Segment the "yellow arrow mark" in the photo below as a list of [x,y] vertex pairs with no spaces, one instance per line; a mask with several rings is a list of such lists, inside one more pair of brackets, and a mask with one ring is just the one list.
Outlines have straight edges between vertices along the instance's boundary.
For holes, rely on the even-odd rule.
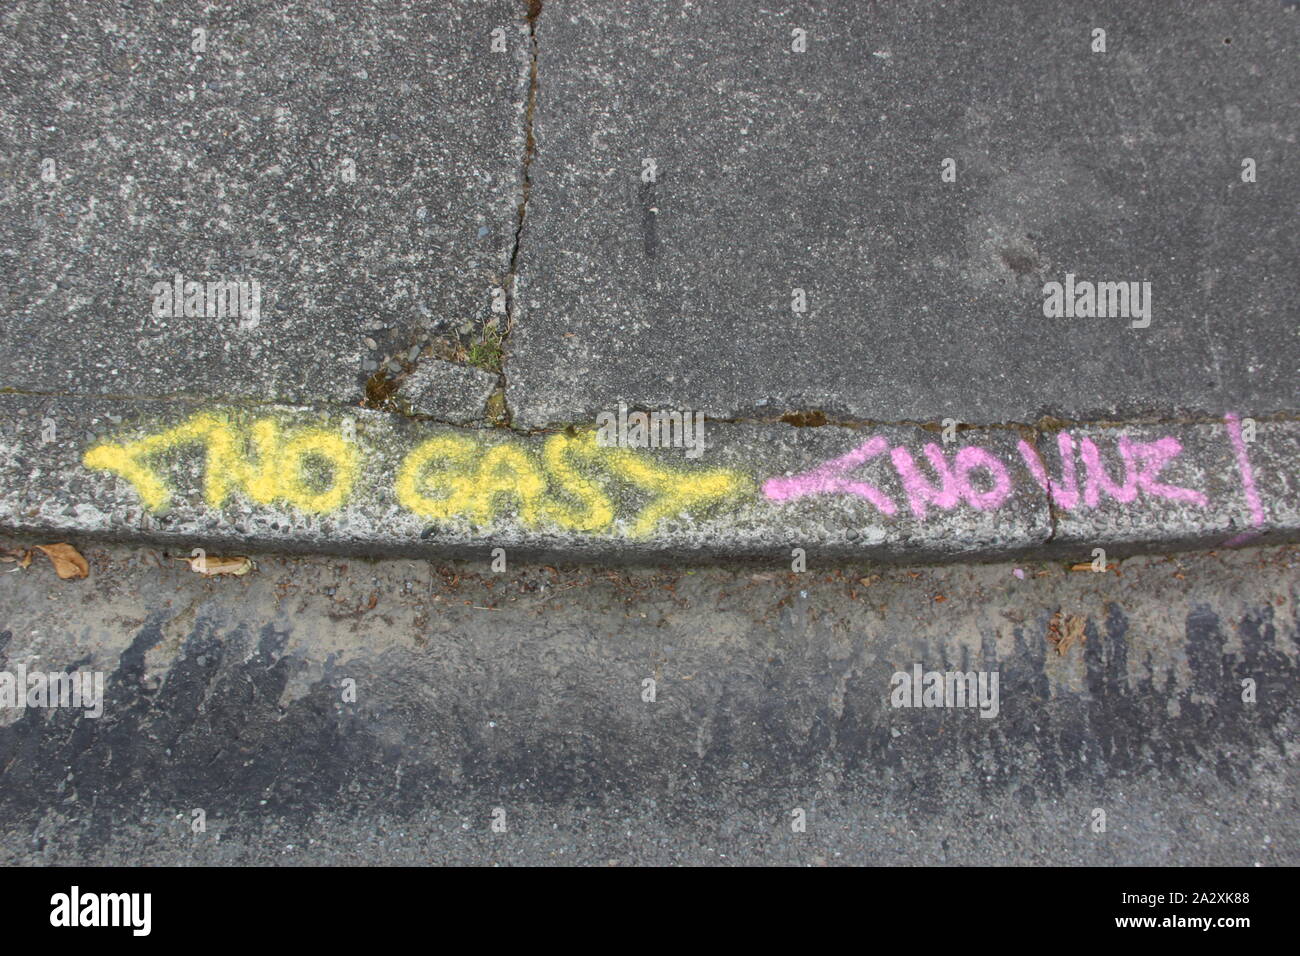
[[[202,412],[179,426],[127,443],[103,443],[90,448],[83,457],[85,467],[112,472],[131,483],[147,508],[159,512],[171,502],[172,491],[149,460],[170,449],[195,444],[205,445],[204,498],[211,507],[221,507],[236,489],[260,505],[283,499],[306,513],[335,511],[349,496],[361,465],[358,449],[340,436],[320,428],[297,430],[286,437],[274,418],[258,419],[246,430],[217,415]],[[314,489],[304,476],[304,466],[310,458],[328,465],[328,485]],[[252,458],[242,453],[246,437],[251,446]]]

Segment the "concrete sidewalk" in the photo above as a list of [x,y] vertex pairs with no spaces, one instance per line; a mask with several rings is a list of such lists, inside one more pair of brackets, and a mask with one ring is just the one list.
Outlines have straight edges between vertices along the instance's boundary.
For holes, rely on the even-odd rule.
[[[130,15],[113,3],[16,4],[0,17],[0,254],[11,278],[0,299],[0,529],[158,541],[184,548],[310,550],[371,554],[478,554],[495,547],[604,560],[768,555],[909,561],[1233,545],[1300,538],[1296,231],[1297,9],[1285,3],[891,4],[884,9],[797,4],[761,14],[735,0],[706,5],[452,3],[435,6],[375,0],[223,11],[185,2]],[[638,412],[676,413],[667,447],[645,447]]]

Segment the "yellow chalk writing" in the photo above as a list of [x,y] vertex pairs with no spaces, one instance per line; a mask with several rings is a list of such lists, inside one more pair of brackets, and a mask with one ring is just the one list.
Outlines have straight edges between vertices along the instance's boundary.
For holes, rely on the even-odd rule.
[[551,522],[563,528],[576,531],[595,532],[608,528],[616,517],[610,500],[594,477],[584,477],[569,460],[570,453],[581,455],[595,448],[595,433],[591,432],[580,438],[559,434],[548,437],[543,447],[543,460],[548,473],[566,494],[578,500],[578,505],[569,504],[562,499],[552,498],[546,504],[546,514]]
[[[539,447],[520,440],[484,440],[463,434],[439,434],[424,440],[402,458],[393,480],[393,493],[400,506],[426,520],[466,520],[482,526],[511,515],[522,527],[555,527],[576,532],[646,535],[662,520],[697,512],[752,489],[752,481],[740,471],[719,468],[671,467],[627,449],[599,447],[595,432],[550,435]],[[100,443],[87,450],[82,460],[88,468],[112,472],[130,483],[150,510],[163,510],[174,495],[164,476],[166,451],[198,445],[204,449],[203,499],[216,509],[237,495],[262,506],[282,501],[304,512],[329,513],[347,503],[361,473],[361,451],[356,443],[323,427],[291,428],[282,417],[236,418],[205,411],[176,426],[130,441]],[[612,482],[627,485],[622,494],[613,494]]]
[[[659,521],[705,508],[750,487],[746,476],[727,469],[695,470],[669,468],[626,449],[598,447],[591,432],[575,437],[554,434],[542,447],[541,467],[522,446],[503,442],[480,452],[470,438],[435,437],[426,441],[408,455],[399,473],[395,491],[401,506],[427,519],[447,519],[461,515],[483,524],[495,519],[505,507],[515,506],[519,523],[528,527],[549,524],[573,531],[609,532],[617,515],[596,471],[627,482],[651,498],[629,521],[629,535],[641,536],[650,532]],[[580,471],[575,461],[587,466]]]
[[677,516],[725,498],[740,491],[745,483],[739,475],[729,470],[689,471],[667,468],[624,448],[604,449],[603,463],[616,475],[655,495],[635,518],[630,531],[633,536],[644,536],[662,519]]
[[[472,467],[476,446],[472,438],[457,436],[441,436],[427,440],[407,456],[396,477],[395,492],[400,505],[426,519],[449,519],[456,515],[471,511],[475,506],[475,493]],[[442,492],[435,496],[431,492]]]
[[[246,428],[229,419],[203,412],[174,428],[127,443],[103,443],[90,448],[82,458],[86,467],[115,473],[133,485],[146,507],[157,512],[169,505],[173,493],[152,462],[166,450],[198,444],[205,446],[204,498],[211,507],[220,507],[237,491],[259,505],[282,500],[303,511],[317,513],[335,510],[349,497],[361,464],[357,447],[323,428],[310,428],[284,433],[275,418],[261,418]],[[315,481],[309,480],[308,467],[313,458],[317,463]]]

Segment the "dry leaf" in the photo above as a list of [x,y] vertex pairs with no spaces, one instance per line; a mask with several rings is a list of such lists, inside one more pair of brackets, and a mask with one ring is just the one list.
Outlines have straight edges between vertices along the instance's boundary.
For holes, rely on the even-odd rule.
[[84,557],[73,547],[65,543],[57,543],[48,545],[36,545],[37,549],[43,552],[50,560],[58,576],[62,579],[79,579],[87,577],[89,573],[89,566]]
[[1056,643],[1056,650],[1059,655],[1065,655],[1074,644],[1086,642],[1086,618],[1071,614],[1064,619],[1064,632]]
[[[1094,570],[1092,562],[1084,562],[1071,565],[1070,570],[1075,572],[1092,571]],[[1106,571],[1115,571],[1118,575],[1118,566],[1117,562],[1109,562],[1104,569]]]
[[241,576],[255,569],[254,563],[250,558],[243,556],[220,557],[211,555],[205,556],[196,556],[184,559],[188,564],[191,570],[206,576],[227,575]]
[[1054,647],[1058,645],[1062,637],[1060,629],[1061,614],[1059,610],[1053,614],[1048,623],[1048,628],[1047,639]]
[[32,552],[28,549],[3,549],[3,553],[0,553],[0,562],[7,563],[16,563],[18,567],[13,570],[25,569],[30,566],[32,558]]

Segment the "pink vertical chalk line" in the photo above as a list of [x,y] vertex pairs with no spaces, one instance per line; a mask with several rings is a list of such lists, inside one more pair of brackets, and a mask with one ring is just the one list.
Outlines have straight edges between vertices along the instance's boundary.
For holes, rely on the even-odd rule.
[[[1235,413],[1230,412],[1225,415],[1225,423],[1238,465],[1246,498],[1251,512],[1252,524],[1257,529],[1262,530],[1266,522],[1266,515],[1256,487],[1252,468],[1242,435],[1239,416]],[[1224,543],[1226,547],[1235,547],[1258,536],[1258,531],[1241,533]]]

